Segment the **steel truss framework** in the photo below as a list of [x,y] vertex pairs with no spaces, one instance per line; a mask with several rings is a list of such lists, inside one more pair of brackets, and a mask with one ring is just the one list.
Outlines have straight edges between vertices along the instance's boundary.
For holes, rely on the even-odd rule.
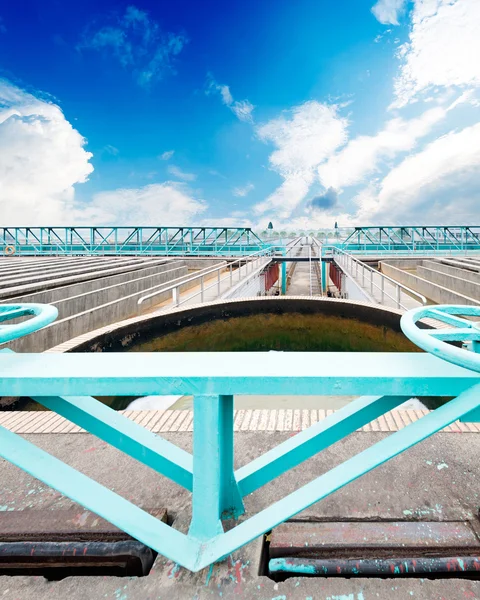
[[164,255],[206,254],[247,254],[262,249],[265,245],[256,234],[249,228],[193,227],[2,227],[0,231],[0,252],[21,255]]
[[[28,396],[192,492],[192,521],[188,535],[178,531],[14,433],[0,426],[0,456],[107,520],[148,546],[188,569],[197,571],[213,563],[460,418],[471,416],[480,403],[480,377],[478,373],[452,365],[430,354],[406,353],[357,353],[354,358],[332,353],[286,353],[243,353],[240,366],[235,353],[203,353],[65,354],[18,355],[6,350],[0,353],[0,394],[7,396]],[[411,397],[454,395],[453,400],[401,430],[394,433],[225,532],[221,519],[236,517],[244,512],[243,498]],[[234,394],[359,395],[357,399],[320,422],[290,438],[239,469],[234,471]],[[194,394],[193,455],[149,431],[96,400],[93,396],[151,394]]]
[[374,227],[356,227],[344,240],[340,234],[338,240],[340,246],[344,249],[350,251],[360,250],[393,251],[427,251],[450,250],[455,251],[480,250],[480,226],[376,226]]

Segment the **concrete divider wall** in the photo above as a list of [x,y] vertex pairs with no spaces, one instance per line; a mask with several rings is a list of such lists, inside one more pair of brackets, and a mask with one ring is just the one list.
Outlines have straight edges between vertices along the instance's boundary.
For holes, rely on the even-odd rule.
[[[140,266],[146,262],[134,260],[114,261],[95,260],[91,262],[87,260],[86,264],[76,265],[62,265],[53,269],[49,268],[43,269],[36,269],[32,272],[22,273],[7,277],[2,278],[2,288],[9,288],[27,283],[32,284],[45,281],[53,281],[58,278],[72,276],[80,276],[83,274],[88,274],[89,278],[93,278],[106,269],[111,268],[126,268],[127,270],[134,269],[137,265]],[[165,259],[160,259],[157,264],[165,263]]]
[[[392,259],[388,258],[388,264],[396,267],[400,269],[415,269],[419,265],[423,263],[425,259],[423,258],[404,258]],[[386,261],[379,261],[380,268]]]
[[96,278],[100,279],[104,279],[105,277],[137,270],[137,271],[143,267],[165,264],[165,259],[161,259],[154,261],[149,259],[136,263],[136,269],[132,265],[111,267],[104,267],[100,270],[93,272],[89,272],[40,281],[35,283],[26,283],[5,289],[0,289],[0,298],[10,298],[17,297],[23,294],[31,293],[76,283],[92,280]]
[[[116,265],[128,262],[125,260],[121,261],[113,260],[108,261],[101,257],[92,258],[79,261],[72,261],[69,259],[63,259],[63,260],[53,264],[48,262],[22,266],[13,270],[3,268],[0,272],[2,279],[8,280],[33,274],[37,275],[40,274],[53,274],[58,271],[72,270],[72,269],[80,271],[81,267],[91,267],[98,266],[100,264],[109,264]],[[131,259],[129,262],[132,263]]]
[[425,296],[429,299],[436,303],[443,304],[457,304],[480,305],[480,301],[474,299],[451,290],[413,274],[402,270],[388,263],[381,261],[381,272],[400,283],[401,283]]
[[186,274],[187,270],[183,260],[162,263],[151,267],[134,270],[104,278],[98,278],[74,284],[54,288],[47,290],[21,296],[17,296],[4,300],[0,300],[0,303],[9,303],[14,302],[55,304],[59,301],[104,288],[128,283],[134,280],[163,273],[168,270],[184,267]]
[[453,290],[457,293],[479,300],[480,300],[480,284],[457,277],[428,268],[419,266],[417,272],[419,276],[443,287]]
[[[151,289],[163,283],[166,284],[175,279],[188,275],[188,269],[184,266],[166,270],[161,272],[114,285],[87,292],[52,303],[57,307],[60,319],[94,308],[136,293]],[[88,282],[86,282],[84,287],[88,287]]]
[[480,273],[472,271],[458,267],[451,266],[440,262],[428,261],[424,261],[423,266],[427,268],[451,275],[455,277],[459,277],[469,281],[480,283]]
[[[107,325],[112,324],[147,311],[164,301],[172,297],[172,291],[163,292],[148,300],[139,307],[137,303],[140,297],[155,289],[144,289],[141,291],[56,321],[44,328],[32,334],[9,343],[8,347],[17,352],[42,352],[72,338]],[[179,286],[181,292],[199,285],[198,281],[190,281]],[[168,286],[170,280],[164,284]]]
[[[218,265],[222,262],[233,262],[226,258],[215,258],[211,257],[207,258],[189,257],[181,257],[190,271],[195,270],[200,270],[211,266],[213,267]],[[238,265],[234,265],[235,269]]]

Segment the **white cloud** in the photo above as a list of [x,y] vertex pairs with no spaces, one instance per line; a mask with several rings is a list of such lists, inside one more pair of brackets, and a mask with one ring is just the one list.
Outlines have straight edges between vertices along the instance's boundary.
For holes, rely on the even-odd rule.
[[131,70],[137,83],[143,87],[147,87],[163,78],[167,72],[175,73],[174,67],[176,58],[188,42],[187,37],[182,33],[165,32],[160,27],[159,23],[152,18],[147,11],[142,10],[130,5],[126,9],[123,15],[113,14],[108,17],[102,27],[98,28],[93,24],[85,30],[81,43],[76,47],[80,50],[86,49],[98,51],[105,55],[111,55],[125,68]]
[[174,165],[169,165],[168,170],[169,173],[175,177],[181,179],[185,181],[192,181],[196,179],[196,175],[192,173],[188,173],[183,171],[178,167]]
[[58,106],[27,93],[5,80],[0,80],[0,217],[3,225],[43,225],[62,224],[69,220],[68,211],[72,208],[75,184],[85,182],[93,169],[90,160],[93,155],[84,149],[86,141],[81,135],[67,120]]
[[458,86],[472,88],[480,87],[480,34],[480,2],[476,0],[415,0],[412,18],[412,25],[409,41],[399,47],[399,56],[402,62],[400,73],[395,83],[396,100],[392,106],[399,107],[417,99],[421,93],[440,87]]
[[198,224],[198,216],[205,211],[207,206],[203,200],[196,198],[185,184],[169,182],[158,184],[152,184],[139,188],[119,189],[95,194],[91,203],[84,207],[75,214],[75,222],[82,222],[86,224],[105,225],[167,226]]
[[282,219],[287,219],[296,207],[306,196],[314,180],[314,175],[312,171],[306,171],[303,173],[293,174],[286,177],[283,183],[271,194],[263,201],[254,206],[254,213],[260,215],[271,212],[272,218],[278,217]]
[[162,153],[159,157],[159,159],[164,160],[169,160],[174,154],[174,150],[169,150],[171,151],[166,151]]
[[375,190],[373,186],[363,194],[359,216],[363,221],[396,223],[405,222],[413,223],[426,222],[470,222],[473,215],[478,214],[478,207],[480,203],[480,178],[478,174],[480,166],[480,122],[459,131],[452,131],[430,143],[421,151],[404,159],[399,165],[392,169]]
[[248,195],[254,188],[253,184],[250,183],[242,187],[237,187],[232,190],[233,195],[237,197],[244,197]]
[[278,117],[257,128],[257,134],[263,141],[273,143],[277,149],[270,155],[269,160],[272,169],[280,174],[285,181],[267,199],[253,208],[258,215],[272,209],[286,219],[306,195],[315,178],[314,169],[332,155],[338,147],[345,143],[346,139],[347,120],[338,116],[338,107],[334,105],[326,105],[312,100],[290,110]]
[[341,151],[319,167],[318,172],[321,183],[326,188],[332,187],[338,189],[361,183],[368,176],[378,171],[381,162],[387,159],[393,159],[398,153],[412,150],[419,139],[431,132],[432,128],[446,116],[447,110],[440,107],[436,107],[426,111],[418,117],[407,120],[400,118],[395,118],[388,121],[380,132],[373,136],[359,136],[350,141]]
[[398,25],[398,19],[403,10],[407,0],[378,0],[371,10],[378,21],[383,24],[387,24]]
[[107,153],[107,154],[111,154],[112,156],[116,156],[120,153],[119,152],[118,148],[117,148],[112,145],[108,144],[109,145],[104,146],[103,151]]
[[253,116],[252,114],[255,107],[247,100],[235,101],[228,86],[224,84],[220,84],[214,80],[210,72],[207,76],[207,85],[206,94],[208,95],[213,92],[218,93],[221,97],[223,104],[227,106],[235,115],[239,120],[250,123],[253,123]]
[[272,168],[284,177],[311,170],[327,158],[341,145],[346,141],[347,120],[339,117],[337,113],[337,107],[324,104],[314,101],[310,101],[293,108],[289,111],[261,126],[256,130],[261,140],[272,143],[278,148],[270,156],[269,160]]

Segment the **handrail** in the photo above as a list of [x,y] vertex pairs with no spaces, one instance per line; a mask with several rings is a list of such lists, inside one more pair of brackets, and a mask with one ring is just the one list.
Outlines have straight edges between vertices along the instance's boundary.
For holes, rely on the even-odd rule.
[[[221,280],[219,275],[218,282],[205,288],[203,286],[203,281],[205,276],[216,272],[220,275],[220,271],[224,269],[228,261],[222,261],[222,263],[214,267],[205,269],[180,282],[168,285],[161,288],[142,297],[137,301],[137,305],[140,305],[148,299],[160,294],[170,291],[172,291],[174,304],[177,306],[181,304],[179,290],[180,286],[199,280],[202,288],[198,293],[192,295],[191,298],[202,293],[202,300],[205,289],[209,289],[214,285],[218,285],[220,291]],[[267,255],[271,252],[272,248],[265,248],[246,256],[244,256],[228,264],[230,268],[230,276],[233,285],[232,272],[232,266],[237,263],[239,263],[238,269],[240,273],[241,264],[244,260],[247,266],[249,262],[252,262],[252,257],[258,257],[255,255]]]
[[[362,269],[362,281],[364,278],[364,270],[371,271],[370,284],[373,298],[373,287],[376,287],[382,293],[382,301],[384,294],[396,303],[398,308],[402,308],[408,311],[408,308],[401,304],[400,299],[401,290],[411,296],[413,296],[419,300],[422,305],[426,305],[428,301],[426,297],[405,285],[400,283],[392,278],[372,268],[345,251],[335,246],[323,246],[323,248],[332,250],[332,254],[339,253],[345,256],[347,260],[350,260],[350,267],[352,262],[356,263],[358,273],[358,265],[360,265]],[[384,290],[384,280],[387,280],[395,286],[397,290],[397,296],[394,298]],[[373,282],[373,274],[378,275],[381,279],[382,284],[379,286]]]

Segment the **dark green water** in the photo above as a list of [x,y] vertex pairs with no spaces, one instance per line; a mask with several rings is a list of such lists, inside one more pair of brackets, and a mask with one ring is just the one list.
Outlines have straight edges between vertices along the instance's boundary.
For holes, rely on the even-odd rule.
[[[264,352],[272,350],[294,352],[310,351],[321,352],[417,352],[421,351],[402,334],[387,327],[372,325],[358,320],[320,314],[308,315],[294,313],[286,315],[264,314],[214,320],[203,324],[184,327],[178,330],[133,345],[125,351],[133,352]],[[110,397],[99,399],[117,410],[125,409],[135,397]],[[28,410],[43,410],[38,404],[29,401],[24,408]],[[439,399],[428,399],[427,403],[431,408],[444,402]],[[264,406],[262,401],[262,408],[275,408],[275,398],[271,397],[268,406]],[[189,408],[189,401],[183,403],[177,408]]]

